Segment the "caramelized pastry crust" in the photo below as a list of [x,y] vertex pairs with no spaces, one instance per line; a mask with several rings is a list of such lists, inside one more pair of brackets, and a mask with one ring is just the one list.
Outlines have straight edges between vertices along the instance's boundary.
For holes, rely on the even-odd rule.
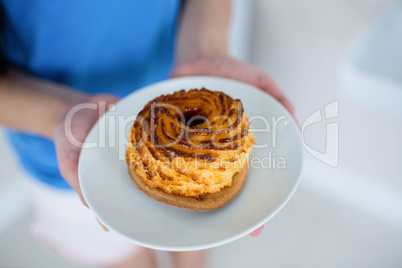
[[249,122],[245,114],[240,100],[234,99],[221,92],[214,92],[204,88],[186,91],[182,90],[168,95],[163,95],[149,102],[138,115],[131,129],[126,159],[130,169],[150,187],[159,189],[166,193],[194,197],[200,200],[207,194],[216,193],[232,185],[233,176],[247,167],[249,155],[255,140],[249,129]]

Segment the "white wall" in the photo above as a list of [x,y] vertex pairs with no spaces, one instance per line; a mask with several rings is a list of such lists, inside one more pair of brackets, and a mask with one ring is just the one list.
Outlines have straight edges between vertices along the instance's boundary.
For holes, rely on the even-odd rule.
[[[402,116],[365,105],[358,100],[351,98],[342,89],[341,73],[351,46],[362,31],[395,2],[391,0],[356,0],[352,1],[328,0],[254,0],[255,10],[251,52],[251,61],[276,79],[283,90],[295,104],[297,117],[301,123],[311,114],[318,109],[323,109],[325,105],[335,100],[339,100],[339,118],[330,122],[339,121],[339,166],[335,169],[324,164],[307,154],[306,166],[304,184],[308,185],[318,193],[355,207],[402,230],[402,167],[400,163],[402,158]],[[318,123],[305,130],[305,139],[307,144],[322,151],[325,149],[325,123]]]

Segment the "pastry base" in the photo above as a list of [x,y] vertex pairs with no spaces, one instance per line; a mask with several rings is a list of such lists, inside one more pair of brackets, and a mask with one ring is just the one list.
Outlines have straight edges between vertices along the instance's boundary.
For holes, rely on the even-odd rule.
[[243,187],[247,177],[248,168],[246,166],[245,168],[233,176],[232,185],[229,187],[225,187],[220,191],[216,193],[203,194],[204,198],[202,200],[191,197],[180,195],[167,193],[158,188],[153,188],[146,184],[144,180],[136,174],[135,170],[129,167],[129,175],[134,182],[141,191],[154,199],[169,205],[192,210],[203,211],[212,211],[220,208],[231,202],[239,194]]

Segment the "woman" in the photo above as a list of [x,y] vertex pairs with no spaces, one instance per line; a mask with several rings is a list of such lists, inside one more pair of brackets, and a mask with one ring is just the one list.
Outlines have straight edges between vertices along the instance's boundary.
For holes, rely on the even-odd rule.
[[[283,104],[289,111],[293,112],[292,105],[269,77],[255,68],[228,55],[227,36],[231,5],[230,0],[188,0],[182,3],[178,0],[129,0],[115,1],[79,0],[59,1],[37,0],[1,0],[2,24],[1,44],[2,60],[0,84],[0,124],[8,127],[7,135],[18,156],[23,167],[35,180],[29,180],[38,220],[35,225],[36,232],[51,248],[73,260],[89,264],[118,267],[155,267],[155,262],[151,251],[132,244],[110,234],[103,233],[93,227],[95,221],[89,210],[80,204],[78,197],[86,205],[78,183],[77,167],[80,148],[71,144],[66,137],[64,118],[70,109],[80,103],[111,104],[142,86],[171,77],[198,75],[211,75],[236,79],[253,85],[270,94]],[[71,130],[76,140],[83,141],[91,127],[99,117],[98,111],[85,109],[75,115],[71,125]],[[204,259],[202,252],[172,253],[176,267],[203,267]],[[257,236],[261,228],[252,233]]]

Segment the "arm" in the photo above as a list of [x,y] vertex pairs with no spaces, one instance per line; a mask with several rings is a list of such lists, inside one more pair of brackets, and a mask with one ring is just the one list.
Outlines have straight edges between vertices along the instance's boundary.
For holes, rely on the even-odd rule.
[[176,59],[177,63],[183,62],[203,56],[211,56],[228,55],[228,40],[227,36],[229,26],[231,9],[231,0],[205,0],[201,1],[195,0],[187,0],[185,2],[180,21],[179,28],[176,51],[177,53]]
[[35,78],[14,70],[10,70],[5,75],[0,78],[0,124],[11,128],[44,136],[50,139],[53,139],[55,127],[65,113],[73,106],[81,102],[87,101],[89,97],[79,92],[60,85]]
[[89,103],[98,104],[103,101],[106,106],[117,101],[117,98],[107,95],[87,95],[66,86],[35,78],[14,70],[10,70],[0,78],[0,124],[15,129],[40,135],[55,141],[56,150],[60,171],[64,178],[78,194],[84,204],[86,204],[81,191],[78,180],[78,161],[81,148],[70,143],[67,133],[72,133],[75,139],[83,143],[87,135],[93,125],[98,119],[100,115],[99,111],[94,109],[83,109],[77,112],[72,119],[68,132],[66,132],[64,121],[65,116],[71,108],[80,103]]
[[274,97],[283,105],[287,108],[292,115],[294,110],[293,106],[273,80],[266,74],[260,70],[249,64],[236,59],[229,56],[228,51],[228,37],[227,39],[231,9],[231,0],[204,0],[200,1],[196,0],[186,0],[179,26],[179,31],[176,46],[176,65],[171,75],[173,77],[177,77],[197,75],[204,75],[219,76],[237,80],[250,84],[264,91]]
[[[176,77],[196,75],[204,75],[219,76],[238,80],[253,85],[274,97],[294,116],[294,107],[273,80],[268,75],[251,65],[233,58],[229,56],[228,49],[228,33],[231,9],[231,0],[205,0],[201,1],[195,0],[187,0],[185,3],[179,27],[178,37],[176,47],[176,65],[171,75],[172,77]],[[250,236],[256,236],[261,233],[263,226],[250,233]]]

